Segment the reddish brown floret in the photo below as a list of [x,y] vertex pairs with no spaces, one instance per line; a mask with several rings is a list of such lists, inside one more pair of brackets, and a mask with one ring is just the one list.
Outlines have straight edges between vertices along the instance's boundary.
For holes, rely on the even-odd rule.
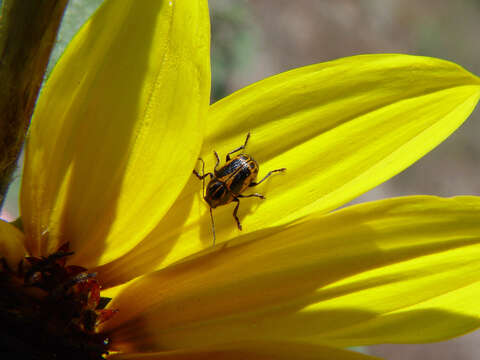
[[72,360],[79,359],[102,359],[108,352],[109,339],[104,335],[97,332],[98,324],[109,320],[117,311],[105,308],[111,299],[100,296],[101,287],[94,273],[89,273],[87,269],[77,265],[66,265],[68,256],[73,254],[66,243],[56,252],[46,257],[28,257],[14,270],[10,269],[3,260],[0,269],[0,348],[5,349],[5,354],[41,359],[68,358]]

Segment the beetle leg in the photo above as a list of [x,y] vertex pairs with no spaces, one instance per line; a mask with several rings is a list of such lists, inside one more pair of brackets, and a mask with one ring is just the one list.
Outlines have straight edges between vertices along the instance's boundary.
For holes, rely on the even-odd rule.
[[213,173],[208,173],[201,175],[195,170],[193,170],[193,174],[195,174],[199,180],[203,180],[205,177],[210,176],[212,178],[214,177]]
[[283,168],[279,169],[273,170],[269,172],[268,173],[263,179],[258,182],[254,182],[250,183],[249,187],[252,187],[258,185],[268,178],[271,175],[276,172],[282,172],[286,170],[286,168]]
[[237,215],[238,207],[239,209],[240,202],[238,198],[235,198],[232,200],[237,202],[237,204],[233,212],[233,216],[235,219],[237,223],[238,229],[241,230],[242,230],[242,228],[241,224]]
[[252,197],[258,197],[262,199],[265,199],[265,196],[261,194],[257,193],[252,193],[254,194],[244,195],[237,195],[235,196],[243,198]]
[[206,176],[210,176],[211,180],[215,176],[211,173],[205,173],[205,163],[203,159],[202,158],[198,158],[202,163],[202,175],[199,174],[194,168],[193,173],[194,174],[195,174],[199,180],[203,180],[202,183],[202,194],[205,199],[205,178]]
[[250,136],[250,132],[248,132],[245,142],[243,145],[229,152],[226,156],[226,161],[229,161],[230,159],[230,155],[234,153],[243,149],[245,149],[246,146]]
[[216,173],[218,165],[219,165],[220,161],[220,159],[218,153],[215,151],[213,151],[214,154],[216,158],[216,163],[214,168],[214,172]]
[[212,178],[215,176],[211,173],[208,173],[201,175],[194,169],[193,172],[193,174],[195,174],[199,180],[203,180],[202,185],[202,192],[204,198],[205,196],[205,178],[206,176],[210,176]]
[[206,176],[210,176],[212,178],[215,176],[211,173],[206,173],[205,175],[205,169],[204,171],[205,164],[204,160],[202,158],[198,158],[202,163],[202,175],[198,174],[200,173],[195,170],[194,168],[193,173],[194,174],[195,174],[199,180],[203,180]]

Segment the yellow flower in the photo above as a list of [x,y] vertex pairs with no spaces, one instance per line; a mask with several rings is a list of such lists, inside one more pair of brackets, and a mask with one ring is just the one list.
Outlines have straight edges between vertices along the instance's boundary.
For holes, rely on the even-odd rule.
[[[465,333],[480,326],[480,221],[480,199],[472,196],[447,199],[424,196],[399,198],[362,204],[331,212],[406,168],[446,138],[469,116],[480,96],[480,80],[459,66],[443,60],[403,55],[374,55],[358,56],[305,67],[269,78],[235,93],[210,107],[209,21],[206,0],[158,1],[107,0],[71,43],[41,93],[28,137],[21,201],[24,234],[8,223],[0,223],[0,250],[12,268],[26,254],[36,257],[52,255],[66,241],[74,252],[67,263],[90,268],[113,300],[109,307],[120,311],[100,329],[109,336],[116,359],[358,359],[367,357],[340,349],[355,345],[438,341]],[[208,208],[201,197],[201,183],[192,174],[200,155],[212,169],[214,148],[222,155],[242,144],[248,131],[253,132],[247,151],[260,163],[260,176],[273,169],[287,167],[287,174],[274,176],[258,188],[268,200],[243,199],[239,213],[244,230],[238,231],[229,205],[215,209],[217,244],[213,249]]]

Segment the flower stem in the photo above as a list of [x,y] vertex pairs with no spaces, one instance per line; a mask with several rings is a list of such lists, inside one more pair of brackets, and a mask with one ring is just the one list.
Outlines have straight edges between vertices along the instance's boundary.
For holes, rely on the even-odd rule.
[[66,5],[69,0],[40,0],[36,1],[14,0],[3,0],[0,19],[0,207],[2,205],[18,159],[38,94]]

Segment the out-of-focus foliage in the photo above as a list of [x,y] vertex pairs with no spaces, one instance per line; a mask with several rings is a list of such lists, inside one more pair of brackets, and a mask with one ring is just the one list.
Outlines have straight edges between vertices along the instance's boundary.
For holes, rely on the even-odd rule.
[[252,20],[252,16],[245,1],[237,1],[237,2],[221,0],[210,1],[211,15],[212,37],[212,45],[211,49],[212,53],[212,101],[222,98],[229,93],[227,86],[232,74],[233,70],[237,71],[247,66],[252,56],[257,30]]

